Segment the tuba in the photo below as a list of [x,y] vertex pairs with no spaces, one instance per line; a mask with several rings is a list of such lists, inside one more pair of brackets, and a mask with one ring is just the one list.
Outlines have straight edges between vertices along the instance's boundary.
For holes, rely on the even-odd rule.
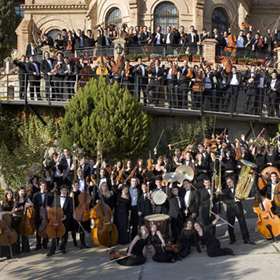
[[14,61],[18,59],[20,55],[19,51],[17,49],[13,49],[10,55],[12,59],[12,61]]
[[244,199],[248,198],[254,182],[254,176],[252,173],[252,169],[256,168],[258,166],[257,165],[251,162],[245,160],[241,160],[242,164],[243,163],[236,188],[235,195],[236,198],[240,200],[244,200]]

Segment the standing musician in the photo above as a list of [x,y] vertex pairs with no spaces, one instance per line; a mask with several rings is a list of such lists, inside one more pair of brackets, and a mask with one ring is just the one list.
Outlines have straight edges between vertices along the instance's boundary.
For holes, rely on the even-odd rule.
[[19,76],[18,74],[19,80],[19,97],[20,99],[24,99],[24,95],[27,91],[27,86],[28,82],[27,77],[27,72],[26,68],[27,62],[26,64],[27,59],[26,56],[22,55],[20,61],[16,60],[13,60],[13,64],[15,64],[18,68],[19,66]]
[[83,156],[80,156],[79,163],[79,168],[77,169],[81,169],[82,173],[83,173],[83,177],[86,178],[90,175],[91,169],[90,171],[90,167],[88,163],[86,163],[86,159],[85,156],[81,155]]
[[199,41],[199,37],[195,30],[194,26],[192,26],[194,25],[190,26],[190,32],[187,36],[187,40],[189,49],[190,49],[190,53],[193,55],[197,53],[197,44]]
[[79,74],[82,69],[86,66],[87,66],[87,63],[84,62],[84,57],[82,56],[80,56],[79,61],[79,63],[76,67],[75,73],[76,72]]
[[273,71],[270,77],[269,77],[265,86],[266,90],[267,100],[268,116],[273,117],[275,116],[275,112],[278,117],[280,116],[279,113],[279,105],[280,85],[280,81],[277,77],[277,72],[275,71]]
[[74,94],[74,90],[76,75],[75,63],[69,61],[68,57],[64,57],[64,61],[63,68],[65,76],[64,81],[64,95],[65,95],[64,99],[71,99],[71,98]]
[[[163,204],[159,205],[154,202],[156,201],[153,201],[154,206],[155,205],[154,209],[154,213],[157,214],[168,214],[168,200],[166,200]],[[166,194],[166,198],[168,197],[167,188],[167,187],[162,185],[162,181],[161,176],[157,176],[155,179],[155,183],[156,187],[152,192],[153,193],[157,191],[161,191]]]
[[192,187],[190,183],[186,178],[183,182],[182,188],[180,190],[179,195],[183,198],[185,210],[184,216],[185,218],[184,220],[188,219],[186,218],[191,218],[196,219],[199,213],[199,194],[198,190]]
[[[232,178],[228,177],[226,180],[226,187],[223,194],[223,200],[224,202],[227,206],[227,219],[229,223],[230,224],[234,226],[235,220],[236,217],[238,220],[241,231],[242,237],[244,241],[245,245],[246,244],[254,245],[255,243],[250,240],[249,232],[247,226],[241,201],[235,197],[235,190],[236,186]],[[228,230],[230,238],[230,244],[234,244],[236,242],[236,238],[234,233],[234,229],[230,226],[228,226]]]
[[149,98],[151,89],[152,90],[155,89],[155,100],[154,104],[157,105],[159,104],[159,89],[161,85],[161,81],[164,75],[163,67],[162,69],[160,66],[160,61],[161,60],[157,59],[155,61],[155,66],[151,68],[152,62],[150,66],[151,67],[148,71],[148,74],[151,74],[150,82],[146,90],[146,97],[147,95],[150,102],[152,100]]
[[177,75],[179,71],[180,73],[180,68],[178,65],[178,61],[173,62],[175,63],[169,62],[169,63],[168,67],[165,72],[166,80],[166,84],[168,91],[169,99],[171,103],[171,106],[178,106],[178,96],[176,95],[175,88],[178,84],[178,80]]
[[162,33],[161,32],[161,26],[157,26],[156,28],[156,32],[153,33],[150,40],[149,39],[149,44],[156,45],[162,45],[164,44],[163,39],[164,37]]
[[30,248],[29,243],[28,236],[22,236],[21,238],[22,242],[22,246],[20,249],[20,241],[19,226],[21,222],[22,218],[22,215],[23,211],[29,207],[33,207],[33,203],[31,201],[27,196],[26,191],[24,187],[20,187],[17,191],[17,195],[15,199],[15,207],[13,216],[14,218],[14,227],[18,234],[18,239],[15,248],[16,254],[19,254],[21,250],[25,253],[30,252]]
[[217,81],[216,85],[216,89],[214,105],[216,111],[219,111],[220,109],[220,102],[221,104],[221,108],[225,107],[224,106],[224,101],[226,96],[227,86],[227,75],[228,75],[223,67],[219,65],[215,64],[214,67],[214,76],[215,76]]
[[36,211],[35,219],[36,235],[36,246],[35,250],[40,250],[43,245],[43,249],[47,249],[48,239],[49,238],[43,238],[43,242],[42,239],[39,235],[39,228],[42,222],[41,218],[40,217],[40,210],[46,208],[46,207],[51,205],[53,199],[52,195],[47,192],[47,187],[45,181],[41,180],[39,184],[40,188],[40,192],[38,192],[35,194],[33,199],[34,207]]
[[51,71],[53,68],[53,60],[54,59],[50,58],[50,55],[48,51],[45,51],[44,54],[44,58],[42,62],[42,66],[41,71],[44,76],[45,84],[45,91],[46,99],[49,99],[50,89],[52,85],[53,87],[52,80],[52,75]]
[[268,73],[267,70],[265,70],[261,68],[260,70],[259,68],[259,72],[258,76],[259,80],[259,84],[257,86],[256,102],[254,103],[256,104],[255,109],[256,107],[255,112],[256,114],[260,114],[263,109],[264,100],[265,94],[265,89],[264,91],[265,86],[267,83],[267,77]]
[[30,86],[30,94],[31,100],[34,100],[34,90],[36,90],[37,99],[40,100],[42,100],[40,93],[40,80],[41,78],[40,65],[39,63],[35,61],[35,57],[33,55],[29,57],[29,61],[26,66],[26,70],[28,74],[28,78]]
[[183,199],[179,194],[179,190],[177,184],[178,183],[173,183],[172,186],[172,193],[168,200],[169,207],[169,211],[168,213],[171,218],[171,227],[173,243],[176,243],[181,232],[183,228],[184,220],[185,208],[185,204]]
[[152,202],[150,198],[150,194],[147,189],[147,184],[143,183],[142,183],[141,187],[142,193],[140,196],[140,198],[138,200],[137,207],[138,213],[139,219],[138,217],[139,222],[139,226],[143,225],[145,217],[152,214],[153,212],[152,205],[153,207]]
[[133,74],[133,67],[134,66],[130,65],[130,60],[126,58],[124,68],[122,71],[122,82],[123,86],[127,88],[132,94],[134,89],[133,86],[134,81]]
[[63,176],[64,184],[68,185],[66,186],[71,186],[71,181],[72,183],[74,173],[73,171],[74,165],[72,155],[71,157],[69,151],[66,147],[64,150],[63,148],[63,155],[60,162],[63,168]]
[[188,65],[188,61],[184,61],[183,64],[183,65],[180,70],[179,87],[180,92],[181,94],[181,98],[180,96],[181,101],[179,103],[179,108],[180,106],[180,105],[184,108],[188,109],[188,92],[190,88],[190,84],[192,77],[193,79],[193,74],[192,67],[191,69]]
[[[56,195],[52,204],[51,207],[55,207],[54,206],[56,202],[57,207],[61,208],[63,211],[64,216],[63,217],[62,221],[65,227],[65,233],[61,238],[61,243],[60,248],[59,248],[62,254],[66,254],[66,247],[68,240],[68,233],[70,222],[71,217],[73,212],[73,206],[71,198],[67,195],[68,190],[68,186],[66,185],[62,185],[61,188],[61,195]],[[48,256],[55,254],[56,249],[58,245],[60,238],[53,238],[52,241],[51,246],[47,255]],[[49,206],[48,209],[50,208]]]
[[134,88],[139,90],[138,91],[137,93],[135,90],[135,96],[138,101],[140,101],[141,91],[142,90],[144,96],[143,97],[143,101],[145,105],[147,101],[145,100],[147,99],[151,100],[150,95],[146,95],[146,87],[148,83],[148,74],[146,65],[142,63],[142,59],[140,56],[137,61],[138,62],[134,67],[132,71],[132,72],[134,76]]
[[227,85],[228,87],[225,99],[223,111],[227,111],[229,107],[231,100],[232,104],[231,113],[237,112],[236,111],[237,101],[238,97],[238,93],[242,84],[242,74],[238,72],[235,66],[232,67],[232,71],[233,72],[229,73],[227,80]]
[[147,31],[147,26],[143,26],[143,30],[140,35],[141,44],[145,45],[146,44],[147,44],[150,38],[150,32]]
[[204,106],[204,102],[206,101],[206,103],[208,98],[210,109],[211,110],[214,108],[213,99],[214,82],[213,80],[214,74],[215,73],[211,72],[211,68],[210,66],[206,66],[204,82],[204,91],[202,94],[202,106]]
[[57,61],[56,59],[53,63],[53,68],[51,71],[51,72],[53,75],[53,79],[54,97],[56,101],[62,100],[63,93],[63,89],[65,74],[63,70],[63,63],[64,65],[63,58],[64,57],[63,53],[59,52],[57,55]]
[[274,198],[275,188],[279,183],[279,179],[276,172],[271,172],[270,177],[270,182],[264,186],[264,188],[260,191],[261,195],[262,195],[269,199],[272,203],[272,209],[273,213],[278,215],[279,217],[280,215],[280,207],[275,203]]

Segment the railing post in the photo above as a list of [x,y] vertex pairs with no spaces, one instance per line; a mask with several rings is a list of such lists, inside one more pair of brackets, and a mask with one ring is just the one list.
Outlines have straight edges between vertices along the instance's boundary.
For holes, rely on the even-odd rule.
[[27,75],[25,72],[24,76],[25,74],[24,79],[24,101],[26,105],[27,103]]
[[199,92],[200,96],[200,114],[202,117],[203,113],[203,105],[202,90],[202,83],[204,82],[199,82],[200,84],[200,94]]
[[264,89],[260,88],[259,103],[260,108],[259,106],[260,110],[260,120],[262,120],[263,114],[263,97],[262,99],[263,95],[263,90]]
[[10,101],[9,90],[9,74],[5,74],[7,75],[7,89],[6,87],[7,92],[6,93],[7,97],[7,101]]

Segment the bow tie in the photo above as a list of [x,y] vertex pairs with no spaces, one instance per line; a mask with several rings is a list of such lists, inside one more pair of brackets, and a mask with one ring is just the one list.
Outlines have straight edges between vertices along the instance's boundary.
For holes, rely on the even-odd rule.
[[191,191],[190,189],[187,189],[186,192]]
[[61,196],[61,198],[66,198],[66,196]]

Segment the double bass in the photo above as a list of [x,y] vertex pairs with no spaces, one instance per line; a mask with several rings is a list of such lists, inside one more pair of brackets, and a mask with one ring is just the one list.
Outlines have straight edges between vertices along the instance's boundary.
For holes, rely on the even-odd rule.
[[54,207],[51,207],[48,212],[48,215],[49,223],[46,229],[46,234],[47,232],[48,237],[53,238],[57,238],[62,237],[65,233],[66,230],[64,225],[62,222],[62,220],[64,215],[63,210],[59,207],[57,205],[57,194],[55,190],[54,195]]
[[47,211],[46,207],[48,198],[46,194],[47,194],[47,190],[45,193],[45,203],[46,203],[44,207],[40,209],[40,213],[39,214],[42,221],[40,227],[39,225],[38,234],[41,238],[48,238],[48,236],[46,232],[46,229],[48,224]]
[[77,220],[81,222],[85,222],[89,220],[90,218],[90,213],[89,206],[91,202],[91,197],[87,191],[85,192],[81,192],[78,196],[78,205],[75,210],[76,218]]
[[98,203],[92,208],[90,216],[94,221],[94,226],[91,230],[91,233],[92,239],[95,245],[100,246],[110,247],[112,246],[117,242],[118,238],[118,231],[116,226],[112,221],[112,211],[110,207],[106,204],[105,203],[102,195],[100,190],[99,188],[99,192],[100,202]]

